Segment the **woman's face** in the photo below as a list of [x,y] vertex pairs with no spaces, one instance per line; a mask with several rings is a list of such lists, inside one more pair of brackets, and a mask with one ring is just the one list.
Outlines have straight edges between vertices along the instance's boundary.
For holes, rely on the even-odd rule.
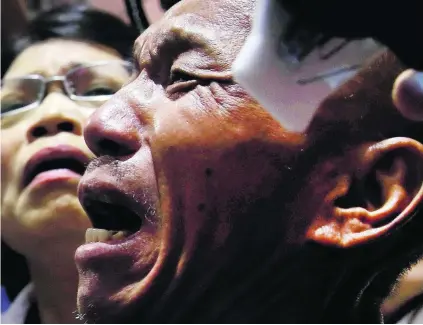
[[[53,81],[46,85],[44,96],[36,107],[26,110],[16,110],[12,114],[1,117],[1,211],[2,237],[12,248],[25,255],[39,248],[39,244],[46,243],[53,239],[58,243],[73,243],[82,241],[86,229],[90,223],[77,198],[77,185],[87,163],[93,156],[82,138],[82,129],[88,117],[103,102],[74,100],[67,96],[62,81]],[[24,50],[15,60],[4,77],[1,91],[2,113],[8,106],[12,110],[24,100],[30,102],[38,90],[35,84],[19,79],[30,75],[37,75],[46,78],[63,75],[80,65],[88,65],[102,61],[114,61],[122,59],[111,49],[82,42],[65,40],[51,40],[46,42],[38,43]],[[73,74],[72,79],[76,84],[69,84],[68,90],[73,91],[79,95],[102,94],[112,91],[111,86],[118,87],[128,80],[121,80],[108,65],[104,65],[98,70],[81,70]],[[100,71],[103,75],[94,82],[90,81],[94,75],[93,71]],[[7,84],[4,80],[9,80],[19,78]]]

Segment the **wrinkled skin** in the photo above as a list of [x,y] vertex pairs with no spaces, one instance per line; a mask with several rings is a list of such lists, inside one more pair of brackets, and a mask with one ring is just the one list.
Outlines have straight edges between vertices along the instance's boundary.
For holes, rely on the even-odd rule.
[[[331,318],[324,312],[343,314],[373,274],[374,268],[357,281],[347,281],[353,266],[366,266],[366,258],[350,259],[351,248],[380,249],[377,241],[410,219],[422,199],[422,145],[415,137],[416,123],[404,119],[393,106],[390,96],[393,82],[403,67],[390,55],[381,57],[369,71],[363,73],[325,101],[305,134],[295,134],[284,131],[232,78],[229,68],[250,30],[252,7],[251,1],[209,1],[187,0],[172,8],[161,21],[150,28],[136,40],[135,52],[141,71],[139,76],[93,114],[85,130],[85,139],[91,150],[101,157],[87,169],[79,188],[80,199],[85,208],[96,196],[109,203],[124,203],[140,215],[146,214],[154,223],[145,222],[136,234],[121,242],[85,244],[77,250],[76,259],[80,274],[78,297],[79,312],[90,322],[316,322]],[[352,300],[335,300],[338,284]],[[419,176],[415,181],[410,181],[410,174]],[[382,266],[384,251],[377,263]],[[343,275],[347,284],[341,285]],[[348,283],[354,283],[349,291]]]

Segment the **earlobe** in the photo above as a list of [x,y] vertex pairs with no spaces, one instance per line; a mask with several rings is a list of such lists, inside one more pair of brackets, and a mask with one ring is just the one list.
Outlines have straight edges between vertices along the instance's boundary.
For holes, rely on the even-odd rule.
[[324,207],[309,228],[307,234],[308,239],[322,244],[341,247],[351,247],[369,242],[397,229],[397,227],[411,219],[414,213],[423,202],[423,145],[415,140],[407,138],[392,138],[378,143],[366,145],[355,152],[355,164],[350,173],[340,176],[334,186],[328,193],[324,201]]

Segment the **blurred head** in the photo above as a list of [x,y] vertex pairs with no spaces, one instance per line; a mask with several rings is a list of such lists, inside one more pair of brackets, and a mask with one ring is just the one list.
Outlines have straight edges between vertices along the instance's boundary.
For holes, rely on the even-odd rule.
[[[2,80],[1,96],[1,204],[2,240],[14,250],[28,258],[41,260],[47,249],[75,248],[83,239],[84,233],[90,222],[77,199],[77,184],[88,162],[93,156],[82,138],[83,127],[88,117],[129,79],[133,71],[133,65],[125,60],[131,51],[135,33],[117,19],[107,14],[80,7],[60,7],[41,15],[31,22],[28,33],[16,39],[14,43],[2,45],[2,66],[7,68]],[[113,34],[108,34],[109,27],[114,30]],[[11,265],[9,260],[3,265]]]
[[[231,65],[250,30],[253,2],[245,0],[198,1],[186,0],[170,9],[162,20],[148,29],[135,41],[135,54],[141,73],[91,116],[84,133],[89,148],[100,157],[90,164],[80,183],[79,196],[96,229],[90,230],[86,244],[77,249],[76,260],[80,273],[79,310],[89,321],[144,322],[314,322],[324,319],[324,313],[343,313],[345,305],[354,310],[359,304],[355,302],[378,268],[382,269],[398,257],[407,260],[416,247],[415,235],[397,230],[406,223],[416,225],[414,216],[422,200],[423,154],[421,124],[404,119],[393,106],[391,98],[392,85],[403,67],[392,55],[384,54],[352,80],[322,103],[314,120],[305,134],[288,133],[232,79]],[[393,237],[397,240],[395,251],[390,244]]]

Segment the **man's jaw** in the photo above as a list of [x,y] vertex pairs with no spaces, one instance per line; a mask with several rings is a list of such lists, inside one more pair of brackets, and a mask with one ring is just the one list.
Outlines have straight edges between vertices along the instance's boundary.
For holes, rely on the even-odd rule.
[[[154,170],[151,155],[147,149],[126,161],[118,161],[110,157],[104,157],[97,159],[90,164],[79,185],[78,193],[80,201],[90,218],[93,225],[86,233],[86,243],[78,248],[75,255],[75,259],[80,275],[79,301],[90,301],[91,297],[103,293],[106,297],[125,291],[125,287],[133,284],[142,282],[154,268],[157,261],[161,244],[161,221],[158,217],[159,198]],[[87,318],[92,318],[87,311],[81,310],[82,314],[88,314]],[[93,306],[83,306],[88,310]],[[85,302],[79,304],[85,305]]]
[[[244,309],[252,297],[243,292],[252,269],[260,268],[260,263],[253,262],[267,259],[269,238],[263,241],[251,237],[258,229],[276,231],[274,226],[265,226],[256,215],[268,215],[261,204],[250,208],[251,215],[245,215],[245,209],[230,210],[227,204],[227,196],[223,195],[221,185],[228,181],[228,177],[218,178],[202,164],[191,165],[188,173],[179,159],[166,160],[168,166],[162,160],[158,164],[161,168],[157,174],[160,181],[160,225],[155,227],[143,219],[139,230],[128,220],[126,230],[134,226],[135,233],[122,239],[85,244],[75,253],[80,276],[78,297],[79,311],[91,322],[156,322],[160,319],[177,321],[190,317],[197,319],[220,319],[227,312],[233,315]],[[82,204],[90,206],[91,202],[122,205],[131,210],[126,217],[142,217],[148,207],[138,208],[142,203],[139,198],[133,201],[132,195],[152,187],[149,182],[145,183],[129,169],[124,170],[125,162],[105,159],[104,163],[93,162],[95,168],[89,168],[80,185],[79,193]],[[112,208],[106,208],[104,214],[93,218],[94,227],[105,227],[100,220],[107,219],[113,220],[120,215],[120,208],[112,214]],[[225,237],[221,240],[216,240],[221,232],[223,219],[238,223],[231,225],[230,239]],[[245,298],[238,308],[227,310],[233,297]],[[140,164],[136,169],[145,175],[148,168]],[[224,302],[219,298],[210,305],[209,297],[226,297]],[[187,177],[196,179],[195,185],[187,186]],[[283,239],[274,233],[275,247]],[[134,183],[121,183],[127,177],[135,179]],[[228,210],[226,217],[215,213]],[[280,209],[268,209],[277,211],[279,220]],[[102,207],[94,207],[94,213]],[[112,224],[107,226],[118,231]],[[222,203],[217,199],[225,197]],[[231,275],[235,275],[236,282],[232,279]],[[163,170],[169,171],[165,176]],[[204,202],[204,206],[197,203]]]
[[[163,319],[163,322],[174,322],[190,318],[202,320],[206,319],[217,320],[236,318],[239,312],[245,312],[250,301],[254,302],[255,297],[248,294],[250,275],[261,273],[261,266],[267,259],[269,238],[262,242],[259,238],[251,238],[251,229],[262,229],[266,235],[275,227],[263,225],[259,218],[253,217],[261,213],[268,214],[261,205],[251,209],[251,215],[237,215],[228,211],[232,221],[237,220],[234,232],[230,234],[231,240],[223,240],[217,248],[215,235],[219,233],[220,219],[216,214],[218,201],[210,203],[207,198],[216,198],[220,188],[211,184],[209,177],[198,177],[196,186],[184,188],[183,195],[175,189],[184,183],[177,176],[184,178],[185,173],[178,174],[172,173],[173,179],[167,179],[169,193],[161,193],[161,204],[168,206],[160,209],[161,218],[160,227],[149,227],[150,223],[142,219],[140,229],[127,237],[103,242],[96,242],[83,245],[75,254],[80,275],[80,283],[78,295],[79,312],[90,322],[156,322]],[[113,185],[113,176],[121,173],[108,166],[101,165],[94,169],[89,168],[81,183],[79,194],[84,207],[93,203],[91,201],[122,205],[131,210],[131,196],[121,192],[126,187]],[[94,227],[106,227],[100,219],[113,219],[120,215],[120,207],[115,213],[111,207],[105,209],[104,215],[93,218]],[[194,203],[199,201],[199,187],[208,189],[202,198],[205,203],[204,209]],[[125,218],[138,216],[149,209],[132,209]],[[277,247],[281,238],[272,232],[274,243],[271,247]],[[190,241],[186,240],[188,231],[194,238]],[[199,227],[195,232],[190,228],[193,224]],[[93,214],[97,213],[101,206],[93,208]],[[235,300],[239,306],[229,308]],[[220,297],[211,303],[209,297]],[[111,162],[111,166],[117,166],[120,162]],[[203,178],[207,184],[198,185]],[[133,223],[127,221],[127,229]]]

